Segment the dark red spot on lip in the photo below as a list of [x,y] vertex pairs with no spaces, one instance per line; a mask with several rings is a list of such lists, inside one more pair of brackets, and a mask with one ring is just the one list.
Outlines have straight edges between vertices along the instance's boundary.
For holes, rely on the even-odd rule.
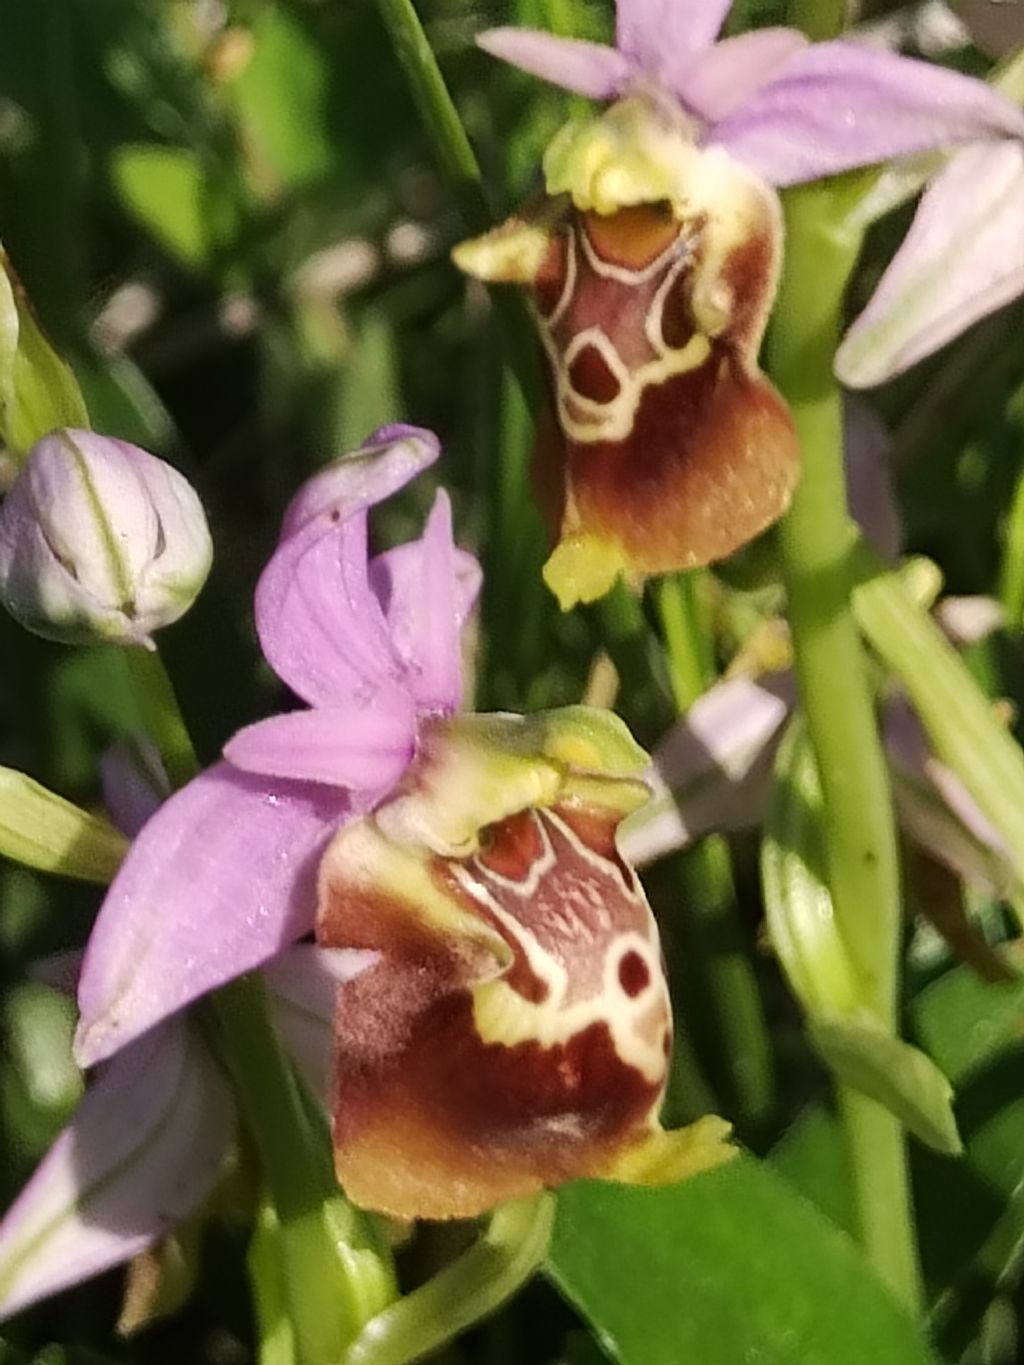
[[634,950],[629,950],[622,958],[619,964],[618,973],[619,982],[624,992],[631,998],[638,996],[648,985],[650,981],[650,971],[647,964],[639,953]]
[[596,346],[588,344],[582,348],[572,362],[569,371],[570,384],[577,394],[594,402],[608,404],[618,397],[621,387],[619,381],[602,353]]

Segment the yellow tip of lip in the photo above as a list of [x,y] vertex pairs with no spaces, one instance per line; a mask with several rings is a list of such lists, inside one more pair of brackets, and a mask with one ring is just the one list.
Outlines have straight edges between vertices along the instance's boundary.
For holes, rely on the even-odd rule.
[[544,580],[557,599],[562,610],[566,612],[579,603],[589,603],[597,600],[610,591],[620,574],[626,574],[631,566],[621,546],[614,541],[587,532],[564,539],[555,549],[545,564],[542,572]]

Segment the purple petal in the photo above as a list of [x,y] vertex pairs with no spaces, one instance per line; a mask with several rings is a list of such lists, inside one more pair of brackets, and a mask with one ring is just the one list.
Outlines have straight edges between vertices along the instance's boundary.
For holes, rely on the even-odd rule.
[[262,573],[256,590],[255,611],[257,628],[265,657],[278,676],[310,705],[397,708],[405,696],[401,662],[392,645],[385,618],[367,579],[367,527],[365,510],[325,530],[317,517],[283,540]]
[[1024,136],[1024,113],[983,82],[937,66],[846,42],[813,43],[795,54],[777,75],[743,106],[712,127],[708,140],[721,145],[773,184],[784,186],[930,149],[976,141]]
[[946,344],[974,322],[1024,293],[1024,144],[1008,141],[961,150],[926,190],[909,231],[863,313],[850,328],[836,356],[836,373],[845,383],[857,388],[880,384]]
[[384,610],[391,639],[405,666],[405,683],[421,710],[451,712],[462,698],[460,632],[479,590],[480,568],[472,556],[456,551],[452,537],[451,508],[446,492],[439,490],[422,538],[396,548],[377,557],[370,565],[370,581]]
[[87,947],[79,991],[80,1022],[76,1043],[76,1058],[84,1067],[104,1058],[211,989],[260,964],[312,928],[316,901],[315,883],[319,857],[328,838],[356,808],[350,794],[316,784],[270,782],[219,764],[187,785],[164,804],[135,840],[104,902]]
[[664,78],[672,68],[678,70],[683,61],[711,46],[731,5],[731,0],[617,0],[616,40],[618,48],[638,66],[654,78]]
[[807,38],[795,29],[772,27],[753,31],[716,43],[694,61],[688,60],[676,76],[668,78],[670,85],[690,109],[707,121],[715,122],[739,109],[799,50],[807,45]]
[[427,429],[401,424],[378,428],[357,451],[335,459],[302,485],[287,508],[282,526],[281,541],[297,533],[313,520],[337,524],[383,501],[436,461],[440,453],[439,439]]
[[86,1093],[69,1127],[60,1135],[0,1225],[0,1316],[5,1316],[126,1261],[161,1238],[201,1204],[215,1184],[234,1137],[234,1109],[221,1074],[193,1029],[175,1020],[141,1039],[106,1066]]
[[235,768],[272,778],[314,782],[375,792],[390,789],[401,777],[413,755],[416,731],[416,714],[411,698],[406,697],[396,709],[342,709],[320,708],[279,715],[244,728],[224,746],[224,756]]
[[883,731],[893,779],[893,793],[901,823],[909,835],[936,860],[969,883],[1001,896],[1012,894],[1019,881],[1012,851],[956,775],[931,752],[921,723],[905,698],[897,695],[887,700],[883,713]]
[[264,968],[263,975],[268,985],[275,1022],[286,1046],[316,1095],[327,1104],[339,989],[378,961],[381,954],[370,950],[325,949],[311,944],[300,944],[278,956]]
[[632,66],[628,59],[613,48],[589,42],[557,37],[551,34],[526,28],[500,27],[480,33],[475,41],[486,52],[550,83],[596,100],[613,100],[632,76]]
[[891,459],[892,443],[888,430],[876,412],[865,401],[848,395],[844,404],[844,450],[847,493],[850,511],[876,549],[890,562],[896,561],[903,544],[903,527],[892,475]]
[[792,680],[781,674],[767,685],[740,678],[719,683],[697,701],[655,750],[653,773],[645,775],[654,790],[652,800],[620,826],[619,846],[626,860],[640,866],[690,843],[709,831],[744,828],[758,823],[763,816],[770,787],[775,748],[792,702]]

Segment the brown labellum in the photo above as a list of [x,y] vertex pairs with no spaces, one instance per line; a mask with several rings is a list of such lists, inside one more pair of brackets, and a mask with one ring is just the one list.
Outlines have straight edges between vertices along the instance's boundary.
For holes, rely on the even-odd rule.
[[531,223],[515,222],[455,252],[460,265],[489,279],[517,279],[531,286],[553,383],[552,415],[542,426],[535,451],[535,482],[559,542],[545,573],[564,606],[605,593],[620,571],[629,579],[703,565],[726,556],[773,523],[785,511],[798,475],[798,446],[787,406],[756,365],[757,353],[778,282],[781,218],[775,192],[720,152],[688,149],[682,159],[673,200],[634,204],[603,214],[566,205],[556,221],[551,200]]
[[656,1113],[666,1079],[672,1025],[656,927],[639,882],[617,855],[614,830],[622,813],[575,803],[521,812],[483,830],[479,852],[458,860],[397,848],[365,821],[340,832],[322,864],[317,938],[323,945],[379,949],[380,961],[339,992],[333,1098],[333,1125],[338,1179],[355,1203],[404,1218],[466,1217],[566,1179],[605,1172],[616,1156],[658,1131]]

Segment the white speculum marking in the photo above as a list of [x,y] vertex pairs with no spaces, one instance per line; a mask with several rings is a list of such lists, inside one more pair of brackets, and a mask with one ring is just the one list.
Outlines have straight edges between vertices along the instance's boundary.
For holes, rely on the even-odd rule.
[[[613,865],[627,895],[634,900],[648,930],[646,936],[636,929],[609,933],[604,945],[600,988],[589,997],[569,1003],[571,984],[567,970],[520,920],[503,908],[485,882],[525,897],[536,893],[543,875],[552,868],[556,857],[547,831],[535,812],[531,814],[544,846],[522,881],[505,878],[473,858],[473,869],[460,865],[453,869],[459,884],[505,928],[520,948],[532,973],[547,987],[547,997],[541,1002],[529,1001],[500,978],[474,988],[474,1024],[483,1042],[510,1046],[533,1041],[546,1048],[564,1045],[596,1022],[607,1025],[618,1058],[655,1086],[663,1081],[667,1067],[662,1029],[644,1028],[660,995],[667,1028],[671,1010],[660,960],[658,929],[634,874],[628,884],[617,867],[593,851],[554,813],[546,810],[545,817],[573,847],[574,852],[606,876]],[[620,983],[619,970],[624,957],[635,952],[647,969],[647,983],[632,997]],[[579,936],[579,918],[569,908],[560,926]],[[585,903],[592,914],[596,904],[592,894]]]

